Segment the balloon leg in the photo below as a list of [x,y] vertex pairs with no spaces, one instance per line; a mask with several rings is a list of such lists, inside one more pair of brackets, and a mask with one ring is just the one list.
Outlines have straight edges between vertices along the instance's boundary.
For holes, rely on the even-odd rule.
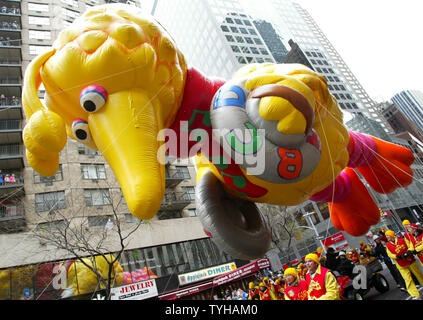
[[359,236],[363,235],[369,231],[371,225],[378,224],[380,217],[379,209],[369,192],[356,173],[353,168],[345,168],[332,185],[309,198],[314,201],[321,201],[328,202],[329,209],[333,225],[339,230],[343,230],[354,236]]

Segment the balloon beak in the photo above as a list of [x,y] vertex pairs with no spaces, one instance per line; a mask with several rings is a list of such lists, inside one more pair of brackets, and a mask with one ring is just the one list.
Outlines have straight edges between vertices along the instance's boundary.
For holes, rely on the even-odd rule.
[[159,148],[163,142],[157,140],[157,135],[162,126],[155,107],[146,94],[139,91],[129,90],[110,94],[106,104],[98,111],[89,115],[88,120],[89,126],[93,140],[114,173],[120,186],[129,209],[132,214],[140,219],[150,220],[157,212],[164,195],[165,185],[165,172],[164,165],[159,163],[157,152],[163,148]]

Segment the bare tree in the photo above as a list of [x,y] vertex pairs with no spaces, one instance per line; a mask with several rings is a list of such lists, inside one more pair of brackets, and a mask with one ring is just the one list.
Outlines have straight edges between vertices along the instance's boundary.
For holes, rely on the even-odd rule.
[[271,239],[273,244],[278,248],[281,253],[288,252],[291,247],[293,238],[296,238],[305,231],[302,228],[295,219],[291,213],[292,212],[297,211],[295,207],[278,206],[266,204],[257,204],[267,223],[271,231]]
[[[141,219],[134,226],[122,225],[117,209],[122,202],[123,196],[119,201],[118,205],[114,205],[109,193],[108,196],[112,215],[102,216],[94,216],[99,220],[104,219],[101,227],[90,227],[87,216],[83,214],[76,216],[71,216],[63,211],[54,209],[50,211],[49,218],[50,222],[38,224],[37,228],[33,232],[36,238],[41,242],[50,246],[49,251],[52,248],[60,250],[69,254],[74,260],[79,262],[94,273],[97,278],[97,286],[96,291],[100,287],[104,287],[106,294],[106,299],[110,299],[111,288],[113,287],[115,278],[114,269],[116,263],[118,263],[130,238],[143,222]],[[96,263],[99,257],[103,258],[106,264],[107,273],[105,278],[104,270],[99,268]],[[76,207],[73,212],[83,212],[83,207],[80,211]]]

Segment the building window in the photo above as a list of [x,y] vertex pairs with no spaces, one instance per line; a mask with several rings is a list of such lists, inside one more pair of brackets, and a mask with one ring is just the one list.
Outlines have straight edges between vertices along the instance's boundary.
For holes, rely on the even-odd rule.
[[240,56],[235,57],[237,58],[238,62],[242,64],[246,64],[246,59],[245,61],[244,57]]
[[44,53],[50,50],[51,47],[50,46],[46,46],[30,45],[29,48],[29,54],[34,55],[39,55]]
[[251,38],[250,37],[246,37],[244,38],[247,43],[252,44],[253,44],[253,42]]
[[228,41],[230,42],[234,42],[235,41],[234,37],[230,35],[227,35],[225,36]]
[[242,52],[245,53],[251,53],[248,47],[242,46],[241,49]]
[[107,223],[109,220],[113,221],[113,217],[110,215],[108,216],[96,216],[88,217],[88,223],[89,227],[103,226],[104,227]]
[[231,46],[233,52],[239,53],[240,51],[239,47],[234,45]]
[[239,43],[244,43],[244,41],[243,37],[239,36],[236,36],[236,41]]
[[50,19],[47,17],[46,17],[28,16],[28,20],[29,24],[38,25],[50,25]]
[[242,21],[239,19],[234,19],[236,24],[241,25],[242,25]]
[[315,209],[314,210],[314,206],[310,203],[304,209],[305,213],[310,215],[311,220],[314,225],[318,224],[320,221],[319,217]]
[[140,219],[131,214],[125,214],[125,222],[128,223],[139,223],[144,221]]
[[84,194],[85,202],[86,206],[98,206],[109,205],[111,204],[111,200],[110,196],[109,191],[108,189],[84,189]]
[[261,54],[265,55],[269,55],[268,51],[266,49],[262,48],[260,48],[260,50]]
[[52,232],[59,230],[64,230],[69,224],[70,223],[64,220],[58,220],[60,221],[55,221],[43,223],[39,223],[36,228],[38,232],[39,231],[47,231]]
[[193,187],[182,187],[182,189],[184,193],[184,198],[187,200],[195,200],[195,188]]
[[247,30],[244,28],[239,28],[239,30],[240,30],[242,34],[248,34]]
[[232,27],[230,28],[233,33],[239,33],[238,29],[236,27]]
[[221,27],[222,31],[227,32],[229,32],[229,28],[226,26],[222,25]]
[[175,210],[162,210],[164,211],[159,211],[157,214],[158,219],[160,220],[164,220],[173,219],[182,218],[181,211]]
[[227,21],[225,22],[232,23],[233,23],[233,20],[231,18],[227,17],[225,20]]
[[83,144],[78,142],[78,154],[82,155],[86,155],[91,156],[100,155],[100,152],[96,150],[94,150],[88,147]]
[[64,17],[72,20],[76,18],[80,15],[79,12],[71,10],[64,8],[62,8],[62,13],[66,16]]
[[254,29],[249,28],[248,30],[251,35],[257,35],[257,34]]
[[78,1],[76,0],[61,0],[62,3],[75,7],[78,7]]
[[83,175],[83,179],[91,179],[95,180],[100,179],[106,179],[106,175],[105,168],[104,164],[81,164],[81,171]]
[[254,42],[259,45],[262,45],[263,44],[261,40],[258,38],[254,38]]
[[33,30],[29,30],[29,39],[46,40],[50,40],[51,38],[51,32],[49,31]]
[[244,24],[248,26],[252,26],[251,25],[250,21],[246,20],[243,20]]
[[188,209],[189,215],[190,217],[194,217],[198,215],[197,214],[196,209]]
[[45,193],[35,194],[35,204],[37,212],[40,212],[53,210],[62,209],[66,208],[65,191],[59,191],[57,192],[51,192]]
[[62,181],[63,179],[62,166],[60,163],[59,166],[58,170],[53,177],[46,177],[39,174],[35,171],[33,171],[34,175],[34,184],[43,183],[51,184],[55,181]]
[[190,179],[191,177],[189,171],[190,170],[186,167],[180,166],[176,166],[176,169],[180,176],[181,176],[185,179]]
[[31,11],[43,12],[47,12],[49,11],[49,7],[48,4],[45,4],[31,3],[29,1],[28,6],[28,10]]

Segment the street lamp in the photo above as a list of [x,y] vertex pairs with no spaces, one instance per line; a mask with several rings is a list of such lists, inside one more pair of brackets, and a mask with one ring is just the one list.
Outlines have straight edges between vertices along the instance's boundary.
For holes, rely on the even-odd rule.
[[313,227],[309,227],[301,226],[301,227],[313,230],[316,236],[316,239],[320,241],[321,247],[325,254],[326,254],[326,251],[325,246],[322,240],[323,240],[323,237],[320,236],[312,220],[311,219],[311,215],[313,215],[313,213],[312,212],[308,212],[303,215],[303,217],[309,222],[307,223]]

